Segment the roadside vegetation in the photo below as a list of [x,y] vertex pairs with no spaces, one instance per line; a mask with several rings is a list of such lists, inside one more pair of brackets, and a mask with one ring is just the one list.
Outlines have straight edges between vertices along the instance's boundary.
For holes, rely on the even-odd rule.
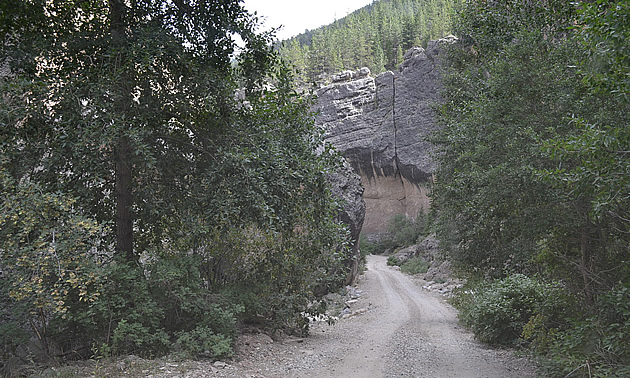
[[[430,215],[420,211],[415,219],[409,219],[403,215],[399,214],[394,216],[388,221],[387,234],[381,235],[379,239],[372,242],[369,241],[366,236],[362,235],[360,239],[360,247],[363,258],[368,255],[375,254],[393,253],[398,250],[420,243],[429,233],[430,227]],[[400,266],[402,272],[409,274],[413,274],[426,273],[430,265],[420,256],[416,256],[404,261],[399,261],[394,255],[390,255],[386,263],[391,266]]]
[[630,375],[630,209],[630,126],[630,53],[627,42],[630,35],[630,2],[626,0],[577,2],[512,0],[508,1],[464,1],[452,25],[459,39],[443,56],[444,103],[438,109],[442,127],[434,136],[439,164],[432,195],[438,239],[455,266],[470,279],[454,301],[464,322],[480,340],[493,344],[526,347],[539,358],[542,377],[622,377]]
[[[324,145],[309,109],[308,100],[292,90],[290,73],[272,48],[273,34],[255,34],[256,19],[245,11],[239,1],[206,2],[141,0],[123,1],[8,0],[0,2],[0,94],[0,369],[5,374],[25,374],[19,367],[28,362],[97,358],[127,354],[150,357],[172,354],[216,359],[232,356],[235,336],[244,323],[273,332],[277,330],[300,334],[308,333],[308,317],[326,310],[320,294],[343,287],[347,249],[346,230],[334,220],[339,207],[327,189],[326,174],[337,169],[338,156]],[[244,41],[244,47],[236,49],[235,33]]]
[[418,243],[429,234],[430,226],[430,215],[425,213],[421,210],[415,219],[410,219],[401,214],[395,215],[388,221],[387,228],[387,233],[379,236],[379,238],[373,241],[368,240],[366,236],[362,235],[360,239],[360,247],[362,254],[366,255],[373,254],[382,254],[386,252],[393,252],[394,250],[410,246]]
[[[3,0],[0,4],[0,250],[0,368],[4,374],[26,374],[23,364],[125,355],[224,358],[232,355],[235,337],[243,325],[304,335],[308,332],[308,317],[326,311],[321,295],[344,286],[348,245],[346,229],[334,221],[338,206],[326,186],[325,174],[336,170],[338,158],[329,148],[322,151],[323,132],[314,126],[308,99],[296,94],[292,83],[317,81],[320,74],[367,66],[375,73],[397,68],[405,49],[452,32],[460,39],[441,54],[444,102],[436,108],[441,128],[432,136],[438,165],[432,192],[431,220],[422,211],[416,220],[395,216],[388,224],[389,235],[374,243],[361,239],[362,254],[378,254],[418,243],[430,230],[436,232],[442,250],[468,283],[453,300],[462,321],[485,343],[520,347],[537,355],[542,377],[630,377],[630,50],[630,0],[603,1],[519,0],[493,1],[379,1],[328,27],[309,32],[275,49],[273,33],[256,34],[257,22],[236,0],[213,2],[141,0],[127,1]],[[411,259],[400,268],[415,273],[426,269],[422,260]],[[238,47],[232,36],[240,35],[245,47]],[[291,68],[279,56],[291,57]]]
[[429,265],[422,256],[416,256],[406,260],[405,262],[401,262],[393,256],[390,256],[387,261],[387,264],[391,266],[399,266],[402,272],[411,275],[426,273],[429,269]]

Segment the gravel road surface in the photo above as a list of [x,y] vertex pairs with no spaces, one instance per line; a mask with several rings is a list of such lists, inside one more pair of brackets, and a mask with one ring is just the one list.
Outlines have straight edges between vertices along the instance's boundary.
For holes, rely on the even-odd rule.
[[[275,340],[261,332],[244,333],[237,341],[235,359],[226,362],[196,361],[177,361],[167,359],[147,360],[134,356],[104,361],[84,361],[61,369],[52,368],[40,376],[81,376],[92,377],[115,376],[158,378],[190,377],[201,378],[211,377],[232,378],[307,378],[311,377],[360,378],[416,377],[437,378],[523,378],[535,376],[535,366],[526,359],[515,356],[511,351],[490,348],[474,340],[471,334],[458,325],[456,311],[437,293],[423,289],[417,280],[386,264],[387,256],[368,256],[366,272],[360,278],[354,292],[354,298],[345,302],[349,307],[333,327],[323,322],[314,322],[309,338],[281,337]],[[60,375],[62,370],[73,375]]]
[[[511,351],[492,349],[474,340],[471,334],[458,325],[456,311],[438,294],[424,290],[410,277],[387,265],[385,256],[368,256],[367,272],[359,279],[360,298],[351,305],[353,315],[340,319],[333,327],[321,322],[313,325],[310,338],[302,339],[286,338],[275,342],[264,335],[251,335],[240,342],[238,362],[224,366],[212,367],[214,376],[259,378],[270,377],[402,377],[452,378],[535,377],[535,368],[527,359],[514,356]],[[196,376],[203,376],[201,365]]]

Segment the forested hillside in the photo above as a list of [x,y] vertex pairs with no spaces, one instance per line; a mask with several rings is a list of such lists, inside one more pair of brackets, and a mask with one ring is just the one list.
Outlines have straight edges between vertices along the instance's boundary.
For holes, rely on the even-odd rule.
[[361,67],[368,67],[375,74],[388,70],[397,69],[406,51],[413,46],[426,46],[427,41],[443,37],[449,33],[451,18],[455,6],[461,0],[380,0],[358,10],[331,24],[297,36],[281,43],[279,49],[282,56],[295,65],[298,71],[298,78],[305,82],[315,82],[320,75],[336,73],[345,70],[355,70]]
[[542,375],[556,377],[630,377],[630,196],[630,49],[630,0],[584,2],[511,0],[507,1],[467,1],[454,20],[455,33],[460,39],[444,56],[444,105],[440,107],[441,130],[432,140],[438,147],[439,168],[433,194],[433,203],[441,245],[460,269],[471,277],[471,291],[462,292],[457,301],[461,319],[472,328],[479,339],[496,344],[529,346],[540,358]]

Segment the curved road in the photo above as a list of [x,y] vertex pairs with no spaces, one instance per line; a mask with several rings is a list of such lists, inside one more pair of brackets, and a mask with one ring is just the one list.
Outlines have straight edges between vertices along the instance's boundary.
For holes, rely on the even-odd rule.
[[402,377],[452,378],[522,378],[535,376],[535,368],[526,359],[515,357],[508,351],[491,349],[475,341],[470,333],[463,330],[457,325],[456,310],[446,304],[440,296],[422,289],[409,277],[386,265],[387,258],[383,256],[368,256],[368,271],[359,279],[359,288],[363,291],[360,299],[352,304],[355,315],[341,320],[331,327],[320,321],[312,325],[310,338],[282,337],[275,341],[265,334],[256,332],[242,335],[237,346],[238,357],[229,362],[195,361],[144,360],[133,355],[124,361],[113,360],[102,365],[85,365],[79,376],[89,376],[103,368],[103,375],[114,376],[138,376],[165,378],[179,377],[196,378],[283,378],[290,377],[379,378]]
[[533,366],[526,359],[513,357],[511,352],[491,349],[475,341],[469,333],[458,326],[455,310],[436,294],[422,289],[407,276],[386,265],[386,256],[368,256],[367,271],[359,283],[363,293],[358,306],[368,307],[365,313],[340,321],[336,326],[317,325],[301,347],[311,356],[316,356],[316,361],[311,368],[288,375],[296,377],[423,377],[431,378],[448,377],[535,377]]

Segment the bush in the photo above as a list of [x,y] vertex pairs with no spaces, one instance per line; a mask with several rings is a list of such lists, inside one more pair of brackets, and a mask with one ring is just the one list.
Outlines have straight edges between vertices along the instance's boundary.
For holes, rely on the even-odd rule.
[[190,331],[183,331],[176,333],[176,341],[175,346],[184,357],[195,357],[200,355],[204,355],[208,357],[217,358],[230,357],[233,355],[232,342],[231,338],[222,334],[216,334],[207,326],[201,325]]
[[401,272],[412,275],[424,273],[428,272],[429,265],[421,256],[417,256],[409,259],[403,264],[401,266]]
[[9,294],[10,290],[10,283],[0,275],[0,375],[2,375],[4,364],[14,355],[18,346],[28,341],[30,336],[26,327],[26,323],[29,313],[29,307],[20,305],[10,298]]
[[368,255],[375,255],[382,254],[385,249],[381,243],[377,242],[370,242],[364,235],[360,235],[359,243],[359,247],[362,257],[362,258]]
[[[51,357],[63,350],[63,357],[75,359],[112,356],[130,353],[145,357],[153,357],[175,352],[190,356],[197,354],[218,358],[231,355],[239,320],[262,320],[262,326],[275,329],[292,328],[303,335],[308,331],[308,316],[324,313],[325,308],[317,293],[337,290],[344,285],[349,255],[345,228],[327,217],[315,217],[315,213],[296,220],[285,230],[265,230],[252,225],[242,227],[208,230],[200,224],[197,233],[163,241],[160,246],[144,249],[139,263],[126,261],[109,248],[100,224],[83,216],[74,199],[58,194],[47,194],[39,187],[7,178],[0,159],[0,186],[4,195],[0,205],[0,312],[0,370],[5,369],[4,362],[13,358],[18,347],[37,333],[42,336],[42,346],[53,345],[50,351]],[[240,291],[240,295],[233,295],[229,291]]]
[[395,215],[388,221],[387,229],[388,235],[382,238],[377,242],[371,242],[363,235],[360,236],[359,244],[362,255],[366,256],[372,254],[376,255],[384,253],[387,250],[393,250],[397,248],[410,246],[416,244],[420,239],[428,234],[429,226],[429,220],[427,215],[421,210],[415,220],[411,220],[401,214]]
[[475,291],[461,291],[453,302],[459,311],[459,317],[465,325],[471,329],[480,341],[491,344],[510,345],[516,345],[523,341],[521,337],[524,328],[536,315],[540,315],[547,319],[557,319],[562,314],[568,303],[564,291],[556,285],[546,284],[521,274],[516,274],[506,278],[475,288]]
[[389,266],[399,266],[402,272],[408,274],[414,275],[415,274],[425,273],[428,271],[429,265],[423,258],[419,256],[411,258],[402,263],[396,256],[393,255],[388,257],[387,264]]
[[392,255],[393,256],[389,256],[387,260],[387,265],[390,266],[400,266],[401,264],[398,258],[397,257]]
[[394,248],[410,246],[416,243],[420,237],[426,234],[427,223],[426,220],[426,216],[422,210],[421,210],[415,220],[408,219],[408,218],[401,214],[396,215],[391,218],[388,223],[387,229],[391,237],[386,242],[389,248]]
[[199,260],[195,255],[173,255],[163,254],[153,262],[140,267],[129,264],[113,263],[103,266],[99,298],[88,305],[82,302],[72,303],[66,317],[53,319],[50,326],[51,336],[66,349],[76,349],[77,343],[87,343],[97,357],[130,353],[146,357],[161,356],[174,350],[191,357],[198,353],[210,354],[215,357],[231,356],[231,345],[237,333],[237,317],[243,308],[218,295],[212,295],[204,288],[198,268]]
[[[156,298],[151,295],[150,286],[141,267],[134,264],[112,262],[101,266],[98,277],[99,297],[90,303],[79,301],[68,303],[69,310],[65,316],[52,318],[49,327],[52,338],[61,345],[64,350],[79,349],[91,349],[98,356],[106,356],[130,353],[146,357],[150,357],[166,353],[171,345],[168,332],[161,323],[165,316],[160,297]],[[82,355],[83,359],[91,355]]]
[[548,349],[540,354],[540,369],[543,376],[556,377],[626,377],[630,376],[630,317],[630,288],[626,286],[618,286],[600,297],[597,302],[598,313],[572,321],[567,329],[553,334]]

